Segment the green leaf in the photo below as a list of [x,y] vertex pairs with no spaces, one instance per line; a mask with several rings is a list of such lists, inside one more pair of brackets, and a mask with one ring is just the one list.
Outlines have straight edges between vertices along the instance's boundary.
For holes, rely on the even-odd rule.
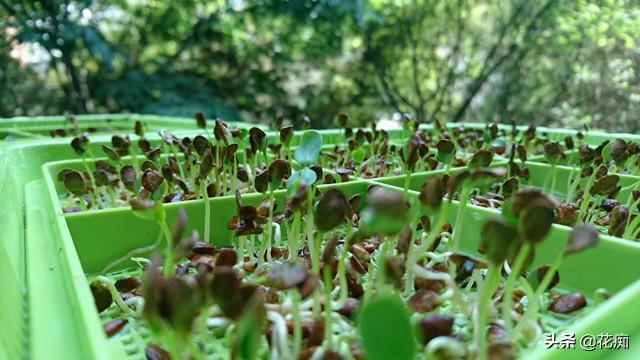
[[64,176],[63,183],[66,189],[71,193],[77,196],[83,196],[87,191],[87,182],[84,176],[81,172],[75,170],[71,170],[66,172]]
[[361,211],[360,218],[360,226],[359,231],[362,236],[370,236],[378,234],[393,235],[401,231],[407,223],[408,219],[409,210],[402,194],[403,193],[378,186],[370,188],[366,198],[366,207]]
[[369,360],[384,360],[388,359],[405,360],[413,359],[416,348],[413,329],[410,320],[409,312],[398,296],[384,295],[374,299],[365,305],[360,315],[358,328],[363,340],[363,345]]
[[338,226],[343,223],[350,213],[350,206],[346,197],[341,189],[333,188],[335,189],[330,189],[323,193],[321,198],[316,204],[314,217],[316,228],[321,231],[328,231]]
[[481,248],[484,250],[486,258],[494,264],[499,266],[506,259],[511,249],[516,243],[518,240],[518,234],[515,228],[506,220],[500,217],[495,217],[495,216],[488,219],[484,224],[481,233]]
[[302,165],[305,166],[311,165],[315,163],[318,157],[320,150],[322,146],[322,137],[319,132],[312,130],[308,130],[303,133],[301,138],[300,145],[296,149],[294,155],[295,160]]
[[146,220],[154,221],[155,220],[163,220],[164,210],[161,201],[154,201],[147,199],[143,199],[131,198],[129,202],[133,211],[132,213],[137,217]]
[[441,139],[437,144],[437,148],[436,159],[440,162],[445,164],[449,164],[453,161],[455,154],[455,144],[451,140],[447,139]]
[[360,148],[358,148],[351,152],[351,157],[354,161],[357,164],[361,164],[364,159],[364,150]]
[[315,172],[306,167],[294,172],[290,176],[287,181],[287,190],[289,197],[294,193],[296,189],[302,186],[310,186],[317,180],[317,176]]
[[261,330],[262,326],[261,323],[264,317],[262,312],[258,311],[257,306],[253,305],[254,309],[250,309],[250,311],[245,311],[238,323],[235,339],[235,353],[238,359],[257,359],[260,342]]

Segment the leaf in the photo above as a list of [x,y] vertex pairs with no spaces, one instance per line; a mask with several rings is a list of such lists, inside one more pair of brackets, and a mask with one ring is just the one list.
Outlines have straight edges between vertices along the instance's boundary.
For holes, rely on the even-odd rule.
[[241,359],[257,359],[261,335],[262,330],[265,318],[264,310],[259,301],[256,301],[254,296],[254,300],[247,305],[247,309],[237,323],[237,328],[234,339],[234,358]]
[[619,237],[623,236],[625,228],[627,224],[629,216],[629,208],[625,205],[617,205],[611,212],[609,216],[610,220],[609,221],[608,234],[610,235]]
[[201,179],[205,179],[209,174],[213,168],[214,164],[214,161],[213,156],[209,148],[206,148],[203,153],[202,158],[199,169],[199,175]]
[[553,206],[551,206],[543,200],[538,200],[526,207],[523,211],[519,218],[519,231],[527,241],[535,243],[543,240],[549,231],[553,222],[555,215]]
[[317,180],[317,176],[314,171],[306,167],[294,172],[290,176],[287,181],[287,188],[288,196],[292,196],[299,187],[308,187],[312,185]]
[[322,137],[318,131],[312,130],[308,130],[303,133],[300,141],[300,145],[295,149],[294,157],[297,162],[304,166],[308,166],[314,164],[318,157],[323,142]]
[[492,217],[485,222],[481,232],[481,247],[484,249],[487,259],[497,265],[502,264],[507,257],[513,245],[515,245],[518,239],[518,234],[515,228],[504,219],[500,217]]
[[153,193],[160,188],[164,181],[162,174],[154,170],[148,169],[144,173],[141,181],[144,188],[151,193]]
[[439,208],[443,200],[446,191],[444,179],[440,176],[436,176],[429,179],[425,182],[421,188],[419,198],[420,202],[431,210],[435,210]]
[[71,193],[77,196],[83,196],[87,191],[87,182],[84,176],[81,172],[74,170],[70,170],[65,173],[63,181],[65,188]]
[[364,348],[367,354],[367,358],[371,360],[385,360],[389,359],[402,360],[409,360],[414,358],[416,348],[413,328],[411,324],[408,310],[403,303],[398,297],[390,295],[384,295],[373,299],[365,305],[359,318],[358,329],[362,337]]
[[[627,143],[622,139],[616,139],[607,145],[610,149],[610,153],[611,159],[613,159],[616,164],[620,165],[624,165],[624,162],[628,159],[629,155],[627,148]],[[603,151],[603,159],[604,157],[604,149]]]
[[590,190],[591,195],[606,195],[610,194],[616,190],[619,180],[619,175],[607,175],[598,179],[593,185]]
[[120,155],[112,148],[108,146],[103,144],[101,147],[103,152],[112,160],[115,161],[119,161],[120,159]]
[[550,197],[546,194],[539,190],[534,188],[523,188],[514,192],[511,197],[512,201],[510,206],[510,210],[514,216],[520,216],[520,212],[522,211],[532,203],[537,202],[544,203],[546,207],[555,208],[556,204],[555,200]]
[[142,138],[145,134],[145,127],[143,123],[139,120],[138,119],[135,123],[134,127],[134,131],[136,135]]
[[135,216],[145,220],[149,220],[152,221],[158,219],[162,212],[162,201],[154,201],[146,199],[142,199],[132,198],[129,202]]
[[369,236],[378,234],[393,235],[401,231],[407,222],[408,208],[403,196],[399,191],[392,190],[379,186],[375,186],[369,189],[366,199],[366,206],[361,212],[360,225],[359,232],[364,236]]
[[592,163],[596,155],[595,150],[590,148],[587,144],[581,144],[578,149],[579,157],[579,163],[584,166],[584,165],[588,165]]
[[593,246],[597,243],[599,235],[598,231],[591,225],[582,224],[573,228],[569,236],[569,241],[566,246],[564,254],[567,255],[584,250],[586,248]]
[[480,149],[474,153],[472,157],[467,166],[472,169],[482,167],[486,167],[490,165],[493,158],[493,152],[485,149]]
[[193,145],[198,155],[203,156],[206,149],[210,149],[211,145],[208,139],[201,135],[197,135],[193,140]]
[[267,191],[268,190],[269,182],[269,172],[267,169],[257,173],[254,182],[254,186],[257,192],[263,193]]
[[351,157],[354,161],[357,164],[361,164],[364,159],[365,154],[363,149],[362,148],[358,148],[351,152]]
[[293,137],[294,131],[294,130],[293,126],[289,125],[281,128],[279,134],[281,143],[287,146],[289,145]]
[[219,119],[216,119],[214,127],[214,135],[216,140],[225,144],[232,144],[233,142],[233,137],[230,131],[225,123]]
[[267,144],[267,136],[265,132],[260,129],[256,127],[252,127],[249,131],[249,137],[252,152],[255,154],[259,151],[266,152]]
[[506,174],[506,170],[503,168],[474,168],[471,172],[470,180],[474,187],[483,188],[492,184],[492,183],[504,178]]
[[276,189],[279,188],[283,180],[291,175],[291,168],[288,162],[282,159],[278,159],[273,161],[270,165],[268,169],[269,176],[272,189]]
[[83,155],[86,150],[88,142],[88,138],[86,136],[82,135],[83,136],[77,136],[73,138],[71,142],[71,146],[78,155]]
[[544,144],[544,152],[545,158],[548,162],[552,164],[556,163],[560,156],[562,155],[563,151],[562,147],[558,142],[550,141],[546,141]]
[[519,184],[517,178],[513,177],[512,177],[508,179],[502,184],[502,191],[505,198],[507,198],[512,195],[511,194],[517,190],[518,190]]
[[324,232],[332,229],[342,224],[349,214],[350,212],[350,205],[344,193],[339,189],[334,188],[324,192],[315,207],[315,214],[314,218],[317,229]]
[[195,115],[195,117],[198,128],[205,129],[206,127],[206,119],[202,112],[196,112]]
[[437,144],[437,150],[436,159],[440,162],[445,164],[449,164],[453,161],[455,153],[455,145],[451,140],[447,139],[441,139]]

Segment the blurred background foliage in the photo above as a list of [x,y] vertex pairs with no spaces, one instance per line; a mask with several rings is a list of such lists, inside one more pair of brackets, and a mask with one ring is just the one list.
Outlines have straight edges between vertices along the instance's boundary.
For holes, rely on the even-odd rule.
[[353,122],[398,118],[403,112],[422,121],[494,121],[543,124],[575,128],[586,125],[611,131],[636,132],[640,129],[640,4],[635,0],[275,0],[161,1],[157,0],[69,1],[0,0],[0,116],[101,112],[132,112],[187,116],[201,110],[209,117],[270,123],[279,113],[295,124],[308,115],[314,127],[331,127],[338,111],[348,112]]

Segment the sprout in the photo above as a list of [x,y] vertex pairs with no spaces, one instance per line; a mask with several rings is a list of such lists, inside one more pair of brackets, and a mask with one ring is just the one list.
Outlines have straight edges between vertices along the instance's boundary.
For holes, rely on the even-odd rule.
[[477,346],[480,357],[485,357],[487,350],[485,330],[485,326],[487,321],[487,310],[491,299],[499,283],[500,270],[501,266],[516,243],[518,236],[516,229],[504,219],[499,217],[493,217],[486,221],[481,232],[481,246],[484,250],[486,256],[490,262],[486,277],[480,292],[478,302],[476,303],[474,335],[474,342]]
[[330,189],[324,193],[318,202],[315,207],[315,215],[314,217],[316,228],[321,231],[325,232],[331,230],[343,223],[345,219],[350,213],[350,206],[346,197],[342,191],[338,189]]
[[202,129],[206,129],[206,119],[202,112],[196,112],[195,115],[196,122],[198,127]]
[[322,138],[320,134],[316,131],[305,131],[302,136],[301,141],[299,145],[296,149],[294,153],[294,157],[297,162],[303,166],[309,166],[315,164],[319,154],[322,143]]
[[451,140],[447,139],[441,139],[437,144],[437,152],[436,159],[441,162],[449,166],[453,160],[455,155],[455,145]]
[[492,163],[493,154],[491,151],[484,149],[480,149],[474,153],[471,159],[468,164],[468,167],[471,169],[487,167]]
[[419,198],[420,202],[430,210],[433,212],[439,209],[445,195],[446,190],[445,186],[444,177],[437,176],[429,179],[425,182],[421,188]]
[[366,206],[361,213],[359,233],[365,237],[378,234],[394,235],[401,231],[407,221],[408,209],[403,197],[399,192],[388,189],[378,186],[372,186],[368,192],[366,200]]
[[626,225],[627,225],[630,214],[629,209],[626,205],[617,205],[611,212],[609,216],[609,221],[608,234],[614,236],[620,237],[624,234]]
[[88,192],[88,187],[87,182],[85,176],[81,172],[74,170],[70,169],[64,173],[63,182],[66,189],[71,193],[79,198],[81,209],[85,212],[87,209],[87,205],[84,196]]
[[403,303],[397,297],[389,296],[381,296],[372,300],[365,305],[360,315],[358,329],[362,337],[364,347],[367,353],[367,357],[372,360],[381,359],[389,359],[408,360],[413,359],[415,354],[414,331],[411,325],[409,315],[407,310]]

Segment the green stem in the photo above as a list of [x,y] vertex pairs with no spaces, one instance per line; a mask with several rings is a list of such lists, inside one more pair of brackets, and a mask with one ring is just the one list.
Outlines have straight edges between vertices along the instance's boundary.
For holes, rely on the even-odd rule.
[[376,166],[375,154],[374,145],[372,141],[370,144],[371,157],[372,161],[371,166],[372,164],[372,173],[375,178],[376,175],[376,171],[377,173]]
[[84,198],[84,195],[80,195],[82,196],[79,196],[80,207],[82,211],[87,211],[88,209],[87,204]]
[[169,228],[165,221],[158,221],[160,228],[164,235],[168,245],[166,250],[165,259],[163,270],[164,277],[169,277],[173,276],[174,268],[173,250],[174,246],[172,236]]
[[333,333],[332,328],[332,315],[331,292],[332,286],[331,267],[329,264],[325,264],[323,271],[324,284],[325,296],[325,315],[324,326],[325,332],[324,337],[326,349],[330,349],[332,346],[332,337]]
[[300,310],[300,294],[298,289],[294,288],[292,291],[292,304],[293,326],[293,359],[298,359],[301,350],[302,342],[302,332]]
[[238,240],[239,242],[238,259],[238,263],[241,267],[244,263],[245,245],[245,236],[239,236]]
[[591,198],[590,191],[591,187],[593,184],[597,170],[594,170],[592,174],[589,177],[584,191],[583,198],[578,214],[578,221],[582,221],[584,213],[586,210],[588,206],[589,202]]
[[274,197],[274,190],[270,185],[269,200],[269,206],[268,219],[267,228],[268,232],[267,241],[267,257],[271,262],[271,247],[272,241],[273,223],[273,219]]
[[[319,273],[319,256],[318,251],[316,251],[318,245],[322,239],[322,233],[318,231],[317,235],[317,239],[314,241],[312,233],[310,235],[309,247],[310,255],[312,262],[312,274],[318,277]],[[314,291],[313,296],[313,318],[315,319],[319,318],[320,312],[320,295],[318,291]],[[307,229],[311,228],[308,225]]]
[[454,252],[458,250],[460,245],[460,241],[463,230],[464,210],[465,212],[467,202],[469,201],[470,195],[472,188],[469,186],[464,186],[461,192],[460,199],[458,206],[453,232],[452,246],[451,247]]
[[426,252],[439,234],[442,227],[448,219],[451,204],[451,200],[449,200],[444,203],[442,211],[437,223],[431,227],[431,229],[426,240],[422,242],[417,249],[410,249],[406,266],[407,282],[404,295],[409,296],[413,290],[414,282],[414,267],[419,257]]
[[377,289],[380,293],[384,288],[386,284],[386,257],[389,250],[389,243],[390,239],[385,239],[380,248],[377,265]]
[[122,311],[129,317],[138,318],[138,314],[125,303],[117,289],[115,287],[114,282],[110,279],[104,276],[98,276],[93,280],[98,281],[106,286],[111,294],[113,299],[120,309]]
[[234,159],[232,170],[231,189],[231,195],[235,194],[236,190],[237,171],[238,168],[237,161]]
[[487,313],[488,309],[492,307],[490,303],[492,296],[499,281],[500,271],[500,267],[494,263],[490,263],[488,269],[486,278],[479,295],[479,299],[477,305],[476,317],[474,332],[474,343],[478,345],[478,359],[484,360],[487,359],[487,341],[485,331],[488,315]]
[[137,174],[140,168],[139,165],[137,157],[137,154],[135,150],[135,147],[132,146],[131,149],[131,155],[130,153],[132,164]]
[[585,215],[585,211],[588,209],[590,200],[591,198],[591,194],[587,191],[589,190],[585,190],[585,194],[584,195],[579,209],[578,216],[578,221],[582,221]]
[[555,259],[552,265],[548,269],[540,283],[537,288],[531,299],[529,299],[530,303],[521,319],[515,329],[515,333],[517,334],[523,325],[527,323],[530,319],[536,315],[538,311],[540,303],[540,298],[551,282],[555,273],[556,273],[562,262],[563,257],[563,253],[560,253]]
[[204,223],[204,241],[211,243],[210,234],[211,211],[210,207],[208,191],[207,190],[206,183],[205,179],[201,179],[201,188],[203,193],[204,199],[204,210],[205,214]]
[[410,182],[411,177],[411,173],[406,169],[405,170],[406,172],[404,182],[404,188],[403,186],[404,192],[403,190],[404,198],[407,199],[408,199],[408,193]]
[[[626,224],[625,230],[622,238],[628,238],[634,233],[636,228],[640,225],[640,215],[636,216],[636,217],[632,222],[631,220],[632,216],[631,215],[640,203],[640,198],[639,198],[628,206],[630,215],[627,219]],[[628,204],[631,200],[633,195],[630,194]]]
[[552,176],[551,184],[550,193],[553,197],[554,196],[556,185],[556,179],[557,181],[556,172],[556,164],[554,163],[552,164],[551,165],[551,178]]
[[[92,197],[95,203],[95,208],[99,208],[99,204],[101,203],[99,195],[97,193],[98,189],[95,180],[95,178],[92,171],[91,171],[86,159],[85,155],[83,153],[82,161],[83,159],[83,165],[89,177],[93,192]],[[95,165],[95,161],[94,159],[94,163]]]
[[505,325],[507,336],[511,336],[512,325],[511,316],[511,311],[512,297],[514,284],[520,273],[525,261],[529,254],[531,247],[531,243],[525,241],[523,244],[516,257],[506,282],[505,280],[502,301],[502,315]]
[[289,259],[292,260],[296,258],[297,253],[298,237],[300,224],[300,220],[301,216],[299,211],[295,211],[293,222],[291,228],[291,232],[289,235]]
[[347,255],[347,251],[343,249],[339,259],[338,266],[338,278],[340,289],[340,293],[337,307],[340,308],[344,305],[348,297],[348,288],[346,276],[346,266],[345,264]]
[[577,172],[577,173],[578,174],[574,175],[573,174],[575,170],[576,169],[572,168],[569,178],[569,183],[568,188],[569,190],[566,199],[567,202],[570,202],[574,200],[573,197],[576,190],[580,182],[581,178],[580,173],[581,175],[581,172],[579,168]]

